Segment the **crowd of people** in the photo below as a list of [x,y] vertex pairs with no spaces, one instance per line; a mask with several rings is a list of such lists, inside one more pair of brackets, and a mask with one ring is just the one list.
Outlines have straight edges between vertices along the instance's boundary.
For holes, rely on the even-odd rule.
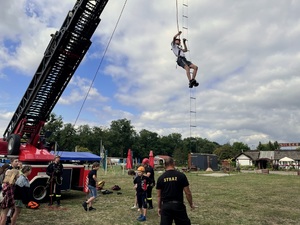
[[28,165],[23,166],[22,163],[15,158],[10,160],[10,164],[4,164],[0,169],[0,183],[1,193],[3,198],[0,204],[1,209],[0,221],[0,225],[10,224],[15,225],[18,218],[22,210],[30,200],[30,185],[29,181],[27,177],[30,175],[32,168]]
[[[184,200],[183,193],[185,193],[186,198],[192,210],[196,207],[193,202],[188,180],[184,173],[179,172],[175,168],[175,161],[170,157],[165,160],[165,171],[157,180],[156,188],[157,192],[157,196],[158,214],[161,219],[160,225],[172,225],[174,220],[176,225],[191,225],[191,221],[188,217]],[[127,174],[133,176],[134,189],[136,190],[135,202],[132,209],[138,208],[140,215],[137,219],[139,221],[146,221],[147,209],[153,209],[152,194],[152,190],[155,185],[154,169],[149,164],[149,159],[145,158],[142,162],[142,165],[138,167],[137,171],[131,170]]]
[[[157,210],[161,220],[160,225],[171,225],[174,220],[176,225],[190,225],[191,222],[187,214],[183,193],[185,193],[187,201],[192,210],[195,208],[190,190],[188,180],[185,174],[180,172],[175,169],[175,161],[170,157],[165,160],[165,172],[155,181],[154,168],[151,167],[147,158],[143,159],[142,163],[137,169],[137,171],[129,170],[128,174],[133,176],[133,187],[136,193],[135,198],[134,208],[138,208],[139,214],[138,221],[146,221],[147,211],[153,209],[152,189],[155,187],[157,191]],[[15,225],[18,218],[23,207],[24,209],[30,200],[30,184],[28,178],[33,168],[29,165],[24,165],[17,159],[12,159],[10,164],[4,164],[0,169],[0,187],[3,198],[0,204],[1,208],[0,225],[4,225],[8,224]],[[48,165],[46,174],[49,176],[50,200],[49,205],[56,201],[57,206],[60,207],[61,187],[61,183],[63,170],[63,166],[60,161],[60,157],[56,156],[53,162]],[[92,205],[97,196],[97,187],[99,186],[97,178],[97,172],[100,167],[100,163],[96,162],[92,164],[92,169],[88,175],[88,185],[90,196],[82,205],[85,211],[97,210]]]
[[[0,187],[2,200],[0,204],[1,209],[0,220],[0,225],[6,225],[8,224],[15,225],[20,214],[22,209],[26,207],[31,200],[30,191],[30,183],[28,177],[31,174],[32,168],[30,165],[24,165],[17,158],[13,158],[10,160],[10,164],[4,163],[0,168]],[[49,175],[50,201],[49,205],[52,205],[53,201],[53,197],[57,202],[57,206],[60,206],[60,190],[63,168],[62,164],[60,162],[60,157],[56,156],[53,162],[48,165],[47,170],[47,174]]]

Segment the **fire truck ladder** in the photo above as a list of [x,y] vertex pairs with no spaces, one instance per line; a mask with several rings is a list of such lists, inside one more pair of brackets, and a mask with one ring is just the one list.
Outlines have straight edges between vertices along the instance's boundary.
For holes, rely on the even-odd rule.
[[[41,62],[31,82],[13,116],[7,128],[4,133],[4,139],[8,140],[8,145],[11,136],[26,139],[27,143],[35,146],[39,143],[40,132],[46,120],[56,104],[80,63],[91,44],[90,40],[100,21],[100,15],[109,0],[77,0],[73,8],[67,15],[63,24],[59,31],[51,35],[52,37]],[[15,154],[11,152],[9,154]]]
[[[197,101],[196,96],[196,92],[195,88],[191,88],[190,91],[190,152],[191,152],[197,148],[196,143],[196,138],[195,140],[197,126],[196,123],[197,119],[196,106]],[[183,35],[184,37],[188,37],[188,17],[189,19],[188,10],[188,0],[183,0],[182,3],[182,29]],[[189,54],[190,56],[190,52],[189,50]],[[191,75],[192,77],[192,73],[191,71]],[[191,58],[191,56],[188,57]]]

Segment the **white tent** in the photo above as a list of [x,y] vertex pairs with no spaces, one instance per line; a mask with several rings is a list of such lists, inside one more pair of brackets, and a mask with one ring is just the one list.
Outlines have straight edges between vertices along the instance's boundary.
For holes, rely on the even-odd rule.
[[292,162],[296,161],[288,157],[283,157],[285,158],[282,158],[278,161],[283,162]]

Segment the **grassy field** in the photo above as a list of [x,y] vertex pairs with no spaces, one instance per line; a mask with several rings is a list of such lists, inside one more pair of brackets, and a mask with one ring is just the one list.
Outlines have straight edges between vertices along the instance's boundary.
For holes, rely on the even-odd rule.
[[[259,174],[253,173],[242,173],[223,176],[206,176],[211,175],[204,172],[195,172],[186,174],[190,182],[190,187],[192,191],[195,204],[200,207],[193,211],[188,208],[188,213],[193,225],[204,225],[235,225],[239,224],[246,225],[273,225],[280,224],[282,225],[299,224],[300,211],[299,207],[300,199],[300,176],[290,175]],[[58,208],[54,207],[50,209],[46,204],[42,204],[38,210],[23,209],[17,224],[45,225],[56,224],[81,225],[101,224],[106,225],[136,225],[141,224],[156,225],[160,224],[156,209],[156,192],[154,188],[153,192],[155,209],[148,211],[147,222],[141,222],[135,221],[139,214],[136,210],[130,209],[134,202],[134,191],[132,188],[132,177],[122,174],[122,171],[114,171],[104,176],[104,172],[99,170],[98,177],[106,181],[105,189],[109,189],[116,184],[122,188],[120,196],[115,191],[113,194],[105,195],[100,194],[94,206],[98,210],[89,212],[84,211],[81,205],[86,196],[83,192],[74,191],[63,193],[62,207]]]

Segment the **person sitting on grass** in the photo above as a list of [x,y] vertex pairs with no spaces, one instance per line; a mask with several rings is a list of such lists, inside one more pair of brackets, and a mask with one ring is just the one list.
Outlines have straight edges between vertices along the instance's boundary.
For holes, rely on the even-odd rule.
[[[89,211],[96,210],[92,205],[93,205],[93,202],[97,196],[97,188],[98,184],[97,179],[97,172],[100,167],[100,165],[98,162],[94,162],[92,166],[92,170],[89,172],[88,177],[88,186],[90,194],[90,198],[86,201],[83,202],[82,205],[86,212],[88,209]],[[89,207],[89,208],[86,207],[90,206]]]
[[148,186],[151,182],[150,178],[144,175],[145,169],[143,166],[140,166],[137,171],[138,175],[134,180],[133,183],[134,183],[134,187],[136,190],[136,194],[138,205],[139,208],[141,213],[139,217],[136,219],[139,221],[146,221],[147,207],[147,188]]

